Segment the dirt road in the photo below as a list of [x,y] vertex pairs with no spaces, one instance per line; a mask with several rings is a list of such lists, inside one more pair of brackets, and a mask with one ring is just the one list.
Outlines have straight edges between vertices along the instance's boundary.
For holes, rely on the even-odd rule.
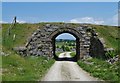
[[65,53],[61,53],[59,56],[59,58],[71,58],[70,53],[72,52],[63,52]]
[[86,72],[79,67],[76,62],[64,61],[56,61],[52,67],[50,69],[46,75],[42,80],[43,81],[97,81],[97,79],[92,77]]

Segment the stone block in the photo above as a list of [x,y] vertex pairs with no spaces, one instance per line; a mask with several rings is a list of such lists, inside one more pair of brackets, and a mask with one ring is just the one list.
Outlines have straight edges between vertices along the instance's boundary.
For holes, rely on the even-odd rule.
[[50,28],[51,26],[51,24],[46,24],[46,26],[45,24],[46,28]]

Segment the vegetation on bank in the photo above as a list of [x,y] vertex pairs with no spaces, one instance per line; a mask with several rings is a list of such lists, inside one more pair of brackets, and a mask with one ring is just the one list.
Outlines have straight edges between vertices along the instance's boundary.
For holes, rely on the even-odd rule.
[[119,74],[118,70],[119,72],[118,67],[118,62],[113,64],[109,64],[109,63],[103,60],[94,58],[89,58],[85,60],[80,60],[77,62],[79,66],[85,70],[86,71],[90,73],[90,75],[101,79],[103,80],[110,81],[118,81]]
[[12,49],[14,47],[20,46],[24,46],[26,44],[27,40],[29,37],[30,36],[31,36],[33,32],[39,28],[40,28],[44,25],[40,24],[16,24],[14,28],[13,26],[10,30],[10,35],[8,31],[9,31],[10,24],[3,24],[2,27],[2,34],[0,36],[2,35],[2,40],[0,38],[0,41],[2,41],[2,44],[1,43],[2,49],[3,49],[1,53],[3,52],[3,56],[1,57],[2,61],[2,71],[3,69],[2,76],[2,80],[5,81],[36,81],[41,79],[54,62],[54,60],[53,59],[47,60],[47,58],[46,57],[38,56],[40,57],[34,56],[29,56],[23,57],[15,53],[14,52]]
[[70,53],[71,57],[75,57],[76,56],[76,52],[72,52]]
[[36,24],[16,24],[14,27],[10,28],[11,25],[9,24],[3,24],[2,27],[2,42],[3,48],[5,48],[9,50],[11,50],[13,47],[22,46],[26,44],[27,40],[29,37],[30,36],[31,36],[34,31],[38,29],[38,25]]
[[[97,77],[104,80],[117,81],[119,81],[114,83],[118,83],[120,82],[120,81],[119,79],[120,77],[120,66],[119,68],[120,63],[118,60],[116,63],[112,64],[110,64],[104,60],[94,58],[89,60],[83,61],[78,61],[78,63],[81,67],[92,75],[92,76]],[[119,32],[120,32],[120,28],[116,27],[118,26],[114,26],[98,25],[88,25],[90,26],[97,32],[99,37],[103,38],[105,42],[107,48],[111,48],[115,49],[113,51],[109,51],[105,53],[105,55],[107,58],[108,59],[114,58],[117,54],[118,55],[120,56],[120,49],[119,45],[120,41]],[[88,64],[91,63],[93,64]]]
[[54,60],[53,59],[47,60],[47,58],[46,57],[42,57],[38,56],[40,57],[32,56],[22,57],[16,54],[13,53],[7,56],[2,56],[2,63],[3,61],[2,68],[3,71],[2,76],[2,80],[5,81],[35,81],[39,80],[44,76],[47,71],[52,65],[54,62]]
[[63,52],[56,52],[56,56],[59,57],[59,55]]
[[[35,81],[40,79],[54,62],[54,60],[52,60],[48,61],[45,57],[36,57],[30,56],[26,57],[22,57],[17,54],[13,53],[12,48],[15,47],[19,46],[23,46],[25,45],[27,40],[32,33],[39,28],[42,28],[42,26],[48,23],[40,23],[36,24],[16,24],[16,26],[11,29],[11,32],[9,36],[8,33],[8,29],[10,26],[10,24],[2,24],[2,34],[0,31],[0,36],[2,35],[2,39],[0,38],[0,44],[2,41],[2,45],[0,45],[3,49],[3,52],[10,55],[6,56],[2,56],[1,60],[2,58],[3,74],[3,80],[6,81],[14,80],[17,81],[17,80],[22,81],[28,80],[28,81],[32,80],[31,81],[35,80]],[[116,67],[118,67],[117,63],[112,65],[102,60],[92,58],[94,59],[92,59],[85,61],[78,61],[78,63],[81,67],[92,75],[99,78],[106,80],[117,80],[118,76],[118,70],[120,70]],[[120,31],[117,27],[111,26],[94,25],[90,25],[88,26],[92,26],[99,35],[101,37],[103,37],[107,45],[107,47],[111,47],[115,49],[115,54],[118,54],[120,51],[118,47],[118,43],[120,42],[120,37],[119,39],[118,32]],[[75,27],[79,27],[79,24],[71,24],[73,23],[69,24],[74,28]],[[115,55],[112,53],[108,53],[107,56],[113,57]],[[49,23],[51,24],[58,25],[63,24],[65,23]],[[14,34],[15,36],[15,41],[14,38]],[[70,49],[72,48],[70,47],[69,47]],[[73,55],[73,54],[74,53],[70,54]],[[68,51],[68,46],[67,49]],[[60,54],[59,52],[58,54]],[[59,49],[59,46],[58,47]]]
[[116,26],[106,26],[100,25],[102,26],[98,25],[89,25],[93,27],[93,30],[94,28],[97,33],[98,31],[98,36],[104,38],[105,42],[107,46],[105,46],[111,48],[111,47],[115,49],[118,54],[118,51],[120,55],[120,50],[118,45],[120,42],[119,31],[120,33],[120,28],[119,28]]
[[[0,53],[2,50],[2,29],[0,27]],[[2,56],[0,56],[0,69],[2,66]]]

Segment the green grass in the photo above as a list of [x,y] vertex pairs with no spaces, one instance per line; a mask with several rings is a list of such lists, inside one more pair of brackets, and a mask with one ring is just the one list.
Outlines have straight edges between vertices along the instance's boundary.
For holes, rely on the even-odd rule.
[[[3,38],[0,37],[0,47],[4,49],[2,50],[6,53],[11,54],[8,56],[2,56],[2,58],[0,57],[0,61],[2,59],[3,73],[3,79],[4,81],[9,80],[7,81],[13,80],[17,81],[21,80],[22,81],[27,80],[31,81],[36,80],[42,79],[41,78],[49,68],[54,62],[54,60],[51,60],[46,62],[46,58],[42,57],[31,57],[33,56],[26,57],[22,57],[17,54],[14,53],[11,49],[14,47],[20,46],[24,46],[26,44],[28,37],[32,35],[32,33],[38,29],[38,26],[40,26],[40,28],[43,28],[43,24],[44,25],[48,23],[40,23],[36,24],[16,24],[16,27],[12,27],[14,28],[10,31],[12,32],[8,37],[7,33],[8,29],[10,26],[10,24],[2,24],[2,31],[0,30],[0,35],[1,37],[1,34]],[[82,61],[78,61],[78,63],[82,68],[91,73],[92,76],[98,77],[102,79],[109,80],[117,80],[118,74],[116,71],[117,71],[115,63],[114,65],[111,65],[103,61],[96,59],[91,59],[93,60],[89,60],[89,62],[94,62],[94,64],[93,65],[87,64],[86,63]],[[98,32],[100,37],[103,37],[107,45],[107,47],[111,47],[115,49],[116,51],[118,48],[118,42],[120,42],[120,40],[118,37],[117,32],[118,34],[118,29],[117,27],[109,26],[90,25],[88,25],[91,26]],[[71,27],[80,27],[78,26],[80,25],[71,23]],[[65,24],[63,23],[52,23],[50,24],[58,25]],[[16,38],[14,42],[13,40],[13,35],[16,34]],[[61,45],[61,43],[58,44]],[[3,44],[3,48],[2,46]],[[1,66],[1,62],[0,64]],[[120,32],[120,29],[119,30]],[[2,34],[1,33],[2,32]]]
[[112,81],[118,81],[118,73],[119,75],[118,70],[118,63],[112,65],[107,62],[106,62],[102,60],[93,58],[94,59],[89,59],[84,61],[80,60],[78,61],[78,65],[85,70],[90,73],[90,75],[94,76],[95,77],[99,78],[103,80]]
[[2,60],[3,62],[2,66],[3,70],[2,80],[5,81],[35,81],[39,80],[44,76],[47,71],[51,66],[54,62],[54,60],[53,59],[49,60],[46,59],[48,58],[42,57],[33,57],[35,56],[22,57],[16,54],[12,54],[8,56],[3,56],[2,58],[4,59]]
[[2,66],[2,56],[0,54],[0,69]]
[[[36,57],[30,56],[26,57],[22,57],[19,55],[15,53],[10,49],[14,48],[12,47],[23,46],[26,44],[28,37],[30,37],[34,31],[36,31],[38,28],[39,25],[41,29],[43,26],[43,24],[16,24],[16,26],[11,29],[11,33],[12,34],[8,35],[8,29],[10,26],[10,24],[3,24],[2,27],[2,34],[1,33],[0,36],[2,35],[2,44],[1,46],[3,46],[2,49],[3,47],[3,52],[7,54],[9,54],[9,56],[2,56],[2,58],[1,57],[0,59],[2,59],[2,66],[3,71],[2,80],[5,81],[36,81],[41,79],[54,62],[54,60],[52,59],[48,61],[47,60],[45,57]],[[14,42],[13,40],[13,35],[16,34],[16,38]],[[1,39],[0,41],[1,43]]]
[[76,52],[72,52],[70,53],[71,57],[72,57],[76,56]]
[[56,52],[56,56],[60,57],[58,56],[63,52]]
[[98,32],[99,36],[103,38],[104,38],[104,39],[106,43],[107,47],[111,47],[115,49],[116,50],[118,50],[118,42],[120,42],[120,39],[118,35],[118,32],[120,32],[120,29],[114,26],[102,26],[94,25],[90,25],[96,30],[94,31]]
[[[2,56],[0,56],[0,72],[1,74],[2,62]],[[0,74],[0,82],[2,80],[2,76]]]
[[[12,33],[9,35],[8,34],[8,29],[10,26],[10,24],[3,24],[2,27],[3,27],[2,30],[2,38],[3,36],[2,44],[5,48],[10,49],[16,46],[21,46],[25,45],[29,36],[31,36],[34,31],[37,30],[37,24],[16,24],[16,26],[12,28],[10,32]],[[15,41],[13,41],[13,37],[15,33],[16,37]]]
[[[0,53],[2,50],[2,29],[0,29]],[[0,69],[2,66],[2,56],[0,56]]]

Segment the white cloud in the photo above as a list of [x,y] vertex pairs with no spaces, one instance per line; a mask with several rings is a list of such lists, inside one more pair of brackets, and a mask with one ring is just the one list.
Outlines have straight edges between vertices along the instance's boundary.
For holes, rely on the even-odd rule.
[[[104,19],[105,20],[97,19],[92,17],[82,17],[82,18],[75,18],[75,19],[70,20],[71,23],[90,23],[90,24],[111,25],[111,26],[118,26],[118,24],[120,25],[120,19],[118,19],[118,16],[120,18],[120,15],[116,14],[110,18],[112,18]],[[119,21],[118,21],[119,20]],[[119,23],[118,23],[119,22]]]
[[22,20],[15,20],[19,23],[26,23],[26,21]]
[[117,14],[115,15],[114,15],[112,19],[113,23],[113,25],[118,25],[118,14]]
[[[19,23],[26,23],[26,21],[20,20],[15,20]],[[0,22],[1,23],[9,23],[11,22],[1,21]]]
[[0,23],[9,23],[5,21],[4,21],[0,21]]
[[110,18],[105,20],[105,24],[107,25],[118,26],[118,14],[116,14]]
[[98,24],[104,24],[104,21],[102,20],[96,19],[92,17],[84,17],[82,18],[76,18],[69,21],[72,23],[85,23]]

